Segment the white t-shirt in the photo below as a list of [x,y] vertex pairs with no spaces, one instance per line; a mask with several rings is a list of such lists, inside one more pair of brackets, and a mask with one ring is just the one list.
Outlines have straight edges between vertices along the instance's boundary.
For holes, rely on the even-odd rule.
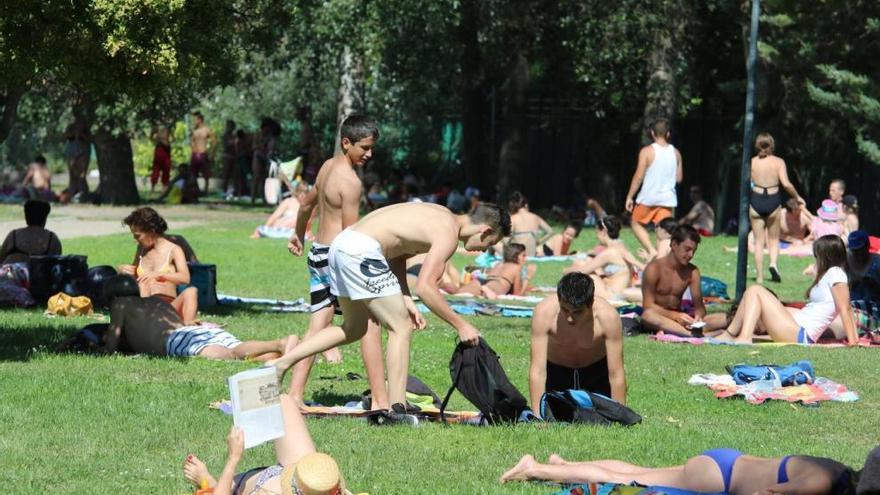
[[794,318],[798,325],[802,328],[812,341],[817,341],[838,314],[839,312],[835,305],[831,289],[833,285],[840,283],[847,284],[847,275],[841,267],[830,267],[810,292],[809,303],[800,311],[795,314]]

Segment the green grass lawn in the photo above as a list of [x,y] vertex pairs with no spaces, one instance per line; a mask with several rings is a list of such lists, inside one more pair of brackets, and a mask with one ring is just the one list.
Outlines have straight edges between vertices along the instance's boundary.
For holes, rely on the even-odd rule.
[[[625,355],[630,406],[644,417],[643,423],[632,428],[570,427],[549,424],[483,428],[429,424],[417,428],[374,428],[354,419],[308,419],[308,423],[318,448],[335,455],[353,491],[375,494],[433,493],[444,494],[506,493],[548,494],[553,487],[524,483],[502,486],[496,483],[498,476],[526,452],[543,459],[553,451],[572,459],[617,458],[653,466],[677,463],[705,449],[723,446],[767,456],[800,453],[832,457],[860,468],[867,452],[875,445],[879,387],[874,375],[878,351],[862,349],[761,348],[657,344],[642,336],[627,339]],[[119,356],[101,357],[53,354],[51,347],[92,319],[47,319],[37,310],[0,312],[0,426],[0,481],[8,493],[102,494],[107,493],[183,494],[190,491],[180,472],[186,453],[198,453],[216,473],[225,459],[225,436],[232,420],[207,405],[228,395],[225,378],[254,364]],[[254,224],[240,221],[182,230],[202,260],[218,264],[218,291],[240,295],[291,298],[308,295],[305,259],[289,256],[283,241],[247,239]],[[693,372],[720,372],[729,363],[786,363],[800,359],[811,359],[819,375],[840,381],[862,394],[862,400],[852,404],[827,403],[815,408],[776,402],[754,407],[740,400],[717,400],[709,390],[685,384]],[[472,320],[497,351],[512,381],[527,394],[529,320],[479,317]],[[455,332],[431,314],[428,329],[415,335],[411,372],[442,394],[450,384],[447,362],[455,344]],[[205,311],[202,318],[224,324],[241,339],[268,339],[305,331],[308,316],[266,313],[249,309]],[[310,399],[335,405],[358,396],[366,387],[366,381],[347,382],[325,379],[363,370],[356,347],[346,348],[344,365],[318,364],[311,378]],[[87,254],[91,265],[130,262],[135,245],[129,235],[65,240],[65,252]],[[733,288],[735,255],[722,253],[721,245],[734,245],[734,239],[705,239],[695,260],[705,274],[725,280]],[[809,280],[799,275],[808,260],[783,258],[779,264],[785,283],[771,286],[784,298],[801,299]],[[271,444],[247,451],[241,469],[274,463]],[[540,264],[536,283],[554,285],[564,264]],[[596,242],[593,230],[585,230],[576,243],[582,249]],[[473,409],[459,394],[453,395],[453,409]],[[467,261],[457,257],[459,268]]]

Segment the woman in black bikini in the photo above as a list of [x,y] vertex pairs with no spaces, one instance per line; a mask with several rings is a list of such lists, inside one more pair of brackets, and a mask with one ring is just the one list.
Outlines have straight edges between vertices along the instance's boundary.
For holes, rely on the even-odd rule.
[[518,243],[512,243],[505,246],[503,262],[496,265],[487,271],[485,277],[481,280],[475,277],[469,283],[465,284],[458,290],[457,294],[468,294],[476,296],[481,296],[491,299],[495,299],[500,295],[523,295],[527,289],[527,283],[523,279],[523,269],[526,261],[525,246]]
[[758,284],[763,284],[763,255],[765,243],[767,243],[770,255],[770,272],[772,282],[782,282],[777,267],[781,221],[780,207],[782,203],[781,188],[803,206],[805,203],[789,180],[785,162],[773,154],[775,145],[773,137],[768,133],[759,133],[754,144],[759,154],[751,160],[751,173],[750,216],[752,233],[755,241],[754,253]]

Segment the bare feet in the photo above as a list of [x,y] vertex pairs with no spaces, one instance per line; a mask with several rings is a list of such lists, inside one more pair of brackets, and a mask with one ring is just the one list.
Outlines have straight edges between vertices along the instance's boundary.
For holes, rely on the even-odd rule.
[[555,465],[565,465],[569,463],[559,455],[554,453],[549,456],[548,460],[548,464]]
[[283,354],[280,358],[270,360],[265,363],[265,367],[275,367],[279,383],[283,382],[284,375],[286,372],[294,363],[285,361],[285,356],[294,349],[299,342],[298,336],[294,335],[288,336],[282,350]]
[[537,465],[537,463],[532,455],[524,455],[515,466],[503,474],[500,479],[500,482],[515,481],[519,480],[524,481],[529,479],[528,472]]
[[335,347],[323,352],[322,354],[324,358],[328,363],[334,364],[343,363],[343,356],[341,351],[339,347]]
[[252,239],[260,239],[260,236],[259,231],[257,228],[252,234],[250,237]]
[[193,454],[189,454],[185,460],[183,468],[185,479],[195,486],[197,488],[202,488],[204,483],[209,488],[215,487],[217,483],[214,477],[211,475],[206,466],[198,457]]

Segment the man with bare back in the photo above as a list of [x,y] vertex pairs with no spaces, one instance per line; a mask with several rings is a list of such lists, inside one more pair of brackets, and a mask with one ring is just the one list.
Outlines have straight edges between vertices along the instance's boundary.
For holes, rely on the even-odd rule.
[[134,277],[119,274],[103,281],[102,289],[104,296],[111,304],[110,327],[104,335],[104,341],[99,351],[110,354],[117,350],[121,342],[125,342],[132,352],[158,356],[181,357],[200,357],[223,360],[248,359],[266,360],[282,354],[288,342],[288,338],[266,341],[241,341],[221,327],[213,325],[185,325],[177,311],[166,301],[156,296],[140,297],[139,286]]
[[55,199],[51,187],[51,173],[47,166],[46,158],[42,155],[38,155],[31,164],[29,164],[28,170],[22,184],[26,191],[29,199],[37,199],[50,201]]
[[670,135],[668,119],[656,119],[649,132],[654,142],[640,150],[636,170],[632,178],[626,198],[626,210],[632,214],[631,229],[650,257],[656,256],[656,249],[652,243],[645,225],[658,223],[664,219],[673,216],[673,210],[677,205],[676,184],[682,181],[683,173],[681,153],[668,141]]
[[190,173],[194,180],[197,180],[199,173],[203,174],[205,185],[203,193],[208,194],[209,181],[211,174],[210,166],[213,160],[209,153],[213,154],[217,146],[217,139],[212,129],[205,124],[203,114],[197,111],[192,114],[195,122],[195,127],[190,138],[191,152]]
[[529,381],[529,393],[533,411],[539,414],[541,398],[545,392],[578,389],[601,394],[612,398],[625,405],[627,388],[624,369],[622,324],[618,312],[603,299],[594,297],[594,285],[591,277],[582,273],[575,272],[564,275],[558,284],[556,295],[546,298],[535,307],[532,323]]
[[[662,331],[682,336],[702,336],[703,332],[714,332],[727,326],[726,316],[721,313],[707,315],[702,299],[700,270],[691,263],[701,239],[699,234],[692,226],[684,225],[676,228],[672,233],[669,254],[651,262],[644,270],[642,284],[643,306],[642,325],[651,331]],[[683,294],[690,288],[691,304],[689,308],[683,307]]]
[[386,359],[388,378],[388,395],[392,410],[389,416],[392,423],[410,410],[405,397],[412,331],[425,327],[425,321],[412,299],[406,280],[406,259],[427,252],[418,277],[417,291],[422,301],[431,311],[456,329],[460,340],[470,345],[476,345],[480,335],[477,329],[451,309],[438,288],[447,261],[452,257],[461,240],[466,250],[484,250],[510,233],[509,215],[495,204],[481,203],[472,214],[455,215],[443,206],[425,203],[405,203],[386,207],[376,210],[339,234],[333,241],[328,252],[330,290],[338,299],[344,318],[342,326],[329,327],[294,347],[279,359],[269,362],[281,373],[299,361],[329,348],[361,339],[367,331],[368,320],[373,316],[389,331]]
[[[289,250],[296,256],[302,256],[304,238],[309,221],[316,207],[320,218],[317,235],[309,251],[307,260],[310,277],[311,315],[305,339],[310,339],[320,331],[332,325],[334,313],[338,305],[336,298],[330,291],[330,277],[327,257],[331,243],[341,231],[357,222],[363,187],[356,169],[365,165],[372,155],[373,149],[379,137],[379,130],[373,122],[364,116],[354,115],[347,118],[341,126],[341,151],[322,165],[316,179],[314,187],[308,192],[303,200],[297,215],[296,229],[288,244]],[[388,409],[379,326],[371,320],[367,333],[361,343],[362,353],[372,393],[372,408],[377,409]],[[307,382],[314,358],[301,360],[294,369],[289,392],[296,403],[302,406]],[[341,361],[341,352],[334,348],[323,352],[328,361]]]

